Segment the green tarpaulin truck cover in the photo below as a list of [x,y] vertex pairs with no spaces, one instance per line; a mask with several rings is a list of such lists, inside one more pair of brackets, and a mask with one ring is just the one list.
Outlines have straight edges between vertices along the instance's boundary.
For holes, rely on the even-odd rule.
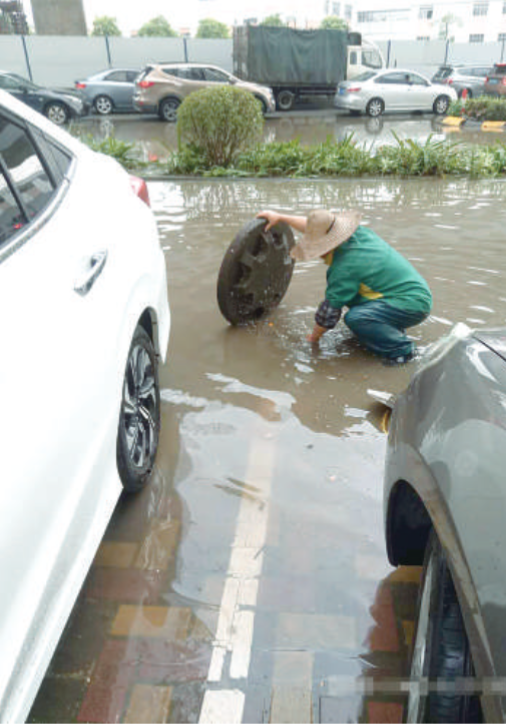
[[248,79],[268,85],[295,84],[334,85],[343,80],[346,74],[347,52],[347,35],[346,31],[321,29],[317,30],[297,30],[286,27],[249,26],[247,30],[247,67]]

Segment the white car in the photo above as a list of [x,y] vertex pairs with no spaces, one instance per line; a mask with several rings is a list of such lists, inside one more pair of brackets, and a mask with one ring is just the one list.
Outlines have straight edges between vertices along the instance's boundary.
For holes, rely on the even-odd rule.
[[379,116],[385,112],[400,111],[428,111],[440,115],[445,114],[451,102],[458,99],[456,91],[449,86],[433,82],[415,71],[395,69],[365,72],[351,80],[342,82],[338,86],[334,102],[336,108],[347,110],[354,114],[364,112],[373,117]]
[[165,358],[170,324],[165,261],[144,183],[132,178],[112,159],[95,153],[25,105],[0,90],[0,328],[3,341],[0,362],[1,519],[0,534],[0,722],[21,722],[27,714],[122,489],[136,491],[149,482],[158,444],[160,421],[158,361]]

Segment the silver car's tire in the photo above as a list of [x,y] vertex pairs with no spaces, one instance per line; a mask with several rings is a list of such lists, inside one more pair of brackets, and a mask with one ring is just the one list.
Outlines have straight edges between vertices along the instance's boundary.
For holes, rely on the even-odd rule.
[[478,696],[457,687],[465,681],[470,682],[474,676],[469,645],[458,600],[446,558],[436,535],[432,530],[426,552],[418,605],[418,610],[410,670],[410,687],[405,720],[409,722],[482,722],[481,708]]
[[112,99],[105,95],[98,95],[94,100],[93,104],[95,109],[98,114],[103,115],[108,115],[112,113],[114,106]]
[[63,103],[56,101],[48,103],[44,110],[44,115],[56,125],[60,126],[66,124],[70,118],[70,114],[67,108]]
[[447,111],[450,104],[450,100],[448,96],[442,95],[436,98],[433,105],[433,112],[437,115],[444,115]]
[[160,103],[159,110],[159,114],[161,119],[169,122],[177,122],[177,113],[180,103],[179,99],[173,98],[167,98]]
[[282,90],[277,93],[276,99],[276,105],[279,110],[284,111],[288,111],[292,109],[294,105],[295,101],[295,95],[292,91],[288,90]]
[[117,439],[117,462],[118,470],[124,489],[128,492],[136,492],[145,486],[151,479],[158,447],[160,427],[160,398],[157,357],[151,339],[145,330],[139,325],[134,334],[127,360],[123,385],[123,390]]
[[371,117],[376,117],[380,116],[384,112],[385,104],[381,98],[372,98],[368,103],[366,107],[366,113]]

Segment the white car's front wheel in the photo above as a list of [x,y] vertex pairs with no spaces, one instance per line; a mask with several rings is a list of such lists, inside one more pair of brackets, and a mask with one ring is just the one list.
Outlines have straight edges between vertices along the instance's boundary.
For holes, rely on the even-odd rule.
[[450,101],[449,97],[445,95],[441,95],[436,98],[433,105],[433,112],[437,115],[444,115],[447,111],[450,105]]
[[146,331],[140,325],[136,330],[129,351],[125,372],[117,444],[117,461],[118,469],[125,491],[136,492],[145,486],[151,479],[158,447],[160,427],[160,396],[158,374],[158,362],[152,341]]

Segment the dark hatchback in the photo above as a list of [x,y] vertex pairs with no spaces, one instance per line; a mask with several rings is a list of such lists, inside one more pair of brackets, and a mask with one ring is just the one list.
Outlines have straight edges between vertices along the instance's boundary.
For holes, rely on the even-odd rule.
[[52,90],[37,85],[17,74],[0,70],[0,88],[8,92],[19,100],[40,112],[56,124],[61,126],[73,119],[86,115],[89,111],[90,105],[88,101],[74,92]]

